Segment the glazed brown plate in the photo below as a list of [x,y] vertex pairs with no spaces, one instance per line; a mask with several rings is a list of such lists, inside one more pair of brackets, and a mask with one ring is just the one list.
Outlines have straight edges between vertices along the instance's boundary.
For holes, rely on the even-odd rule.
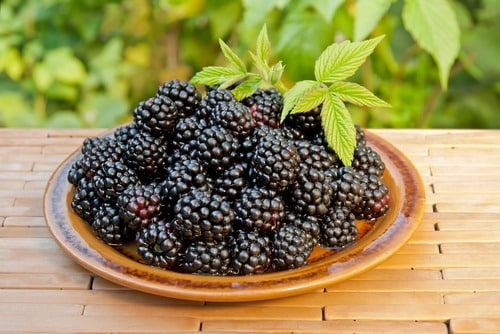
[[405,244],[418,225],[423,215],[425,199],[425,192],[420,176],[409,160],[389,142],[367,131],[366,138],[370,146],[378,152],[386,165],[384,180],[389,188],[391,196],[390,208],[387,215],[373,223],[358,222],[359,238],[354,244],[340,251],[327,250],[317,247],[309,259],[309,263],[303,268],[285,271],[246,276],[230,276],[220,277],[179,273],[161,269],[139,263],[132,256],[128,256],[116,249],[104,244],[94,236],[89,225],[73,212],[70,205],[73,187],[67,180],[67,174],[72,165],[80,156],[79,150],[70,156],[58,167],[49,181],[44,198],[45,219],[53,236],[60,246],[65,251],[78,263],[92,272],[112,282],[134,289],[153,294],[182,299],[205,301],[244,301],[270,299],[299,294],[329,286],[371,269],[394,253]]

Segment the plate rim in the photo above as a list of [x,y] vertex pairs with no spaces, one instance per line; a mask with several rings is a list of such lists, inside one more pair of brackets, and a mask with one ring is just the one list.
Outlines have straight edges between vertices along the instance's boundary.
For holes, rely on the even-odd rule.
[[[225,302],[232,301],[250,301],[272,299],[300,294],[331,286],[373,268],[391,256],[405,244],[419,225],[425,209],[425,189],[419,173],[411,161],[390,142],[364,128],[367,145],[375,149],[382,158],[391,179],[401,192],[402,201],[396,203],[391,193],[391,210],[397,210],[396,219],[390,224],[383,225],[385,230],[367,234],[361,240],[335,254],[336,261],[327,258],[301,268],[285,271],[246,276],[211,276],[180,273],[157,268],[134,261],[115,249],[102,243],[106,255],[90,245],[94,242],[90,237],[98,241],[93,235],[83,235],[76,232],[71,221],[67,222],[68,208],[67,193],[72,186],[67,180],[67,173],[72,164],[81,153],[81,145],[61,162],[50,177],[45,190],[43,203],[44,217],[50,232],[60,247],[76,262],[91,272],[119,285],[152,294],[184,300]],[[398,231],[397,240],[389,237]],[[98,136],[112,133],[110,130]],[[360,253],[364,257],[358,262]],[[131,263],[133,267],[127,267],[126,263]],[[356,250],[356,256],[350,256]]]

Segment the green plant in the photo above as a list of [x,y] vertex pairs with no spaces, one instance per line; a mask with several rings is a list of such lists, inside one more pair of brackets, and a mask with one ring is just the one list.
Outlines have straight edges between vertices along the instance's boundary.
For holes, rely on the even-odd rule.
[[[386,35],[373,54],[352,79],[390,103],[394,110],[389,112],[384,108],[359,109],[353,105],[352,114],[356,123],[372,127],[500,127],[497,108],[500,92],[498,58],[500,47],[497,33],[500,23],[500,2],[496,0],[213,0],[141,0],[81,1],[51,0],[39,1],[3,0],[0,4],[0,126],[74,126],[111,127],[130,118],[130,110],[140,101],[148,98],[160,82],[173,78],[186,79],[205,66],[221,64],[223,58],[218,47],[219,37],[238,54],[252,46],[261,26],[266,23],[277,59],[288,65],[281,82],[290,88],[296,81],[313,79],[314,61],[328,45],[345,40],[358,41],[375,36]],[[249,56],[242,60],[247,64],[253,59]]]

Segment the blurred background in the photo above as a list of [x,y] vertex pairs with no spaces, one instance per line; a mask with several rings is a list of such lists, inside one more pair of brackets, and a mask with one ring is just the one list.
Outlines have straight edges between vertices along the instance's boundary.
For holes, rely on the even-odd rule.
[[[351,80],[360,83],[394,106],[390,109],[360,109],[348,105],[356,123],[367,127],[500,128],[500,1],[496,0],[172,0],[132,0],[112,1],[90,0],[1,0],[0,5],[0,127],[112,127],[129,120],[136,104],[155,94],[157,86],[164,81],[176,78],[185,80],[206,65],[225,65],[217,41],[222,37],[241,57],[248,57],[247,49],[254,50],[256,37],[263,24],[267,26],[275,57],[286,64],[284,80],[290,88],[295,81],[312,78],[315,60],[326,47],[335,41],[364,39],[380,35],[386,36],[367,61]],[[425,6],[442,6],[439,11]]]

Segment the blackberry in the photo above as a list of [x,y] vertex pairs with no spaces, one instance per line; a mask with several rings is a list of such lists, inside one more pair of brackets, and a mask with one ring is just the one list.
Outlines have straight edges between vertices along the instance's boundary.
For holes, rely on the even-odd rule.
[[187,273],[214,275],[218,275],[220,276],[229,274],[231,270],[230,263],[230,252],[229,247],[225,241],[217,242],[202,240],[195,240],[187,245],[182,255],[182,258],[180,262],[180,270]]
[[378,153],[368,146],[364,146],[358,145],[355,149],[353,159],[351,166],[355,169],[365,174],[371,174],[376,176],[381,177],[385,170],[385,165]]
[[98,238],[106,244],[115,246],[122,245],[126,242],[132,239],[133,234],[129,232],[121,218],[118,209],[113,205],[105,202],[97,211],[91,225],[92,229]]
[[167,212],[172,211],[173,207],[180,197],[185,194],[194,189],[209,190],[209,183],[203,165],[198,160],[192,159],[185,160],[183,159],[179,159],[167,167],[166,177],[162,184],[164,191],[164,202]]
[[354,213],[357,219],[372,221],[385,215],[389,208],[390,196],[388,187],[377,175],[364,174],[361,179],[361,183],[363,190],[362,203],[354,209]]
[[338,165],[338,161],[336,161],[332,155],[328,153],[324,146],[316,144],[310,141],[306,140],[296,140],[294,143],[297,149],[297,152],[300,159],[299,165],[301,169],[304,168],[314,168],[321,171],[327,170]]
[[80,181],[81,180],[85,178],[85,173],[82,166],[82,160],[78,158],[72,165],[68,173],[67,178],[68,182],[69,182],[74,186],[76,187]]
[[197,189],[193,189],[178,200],[173,210],[174,216],[173,223],[176,230],[183,239],[190,240],[200,238],[206,241],[220,241],[225,239],[232,231],[232,222],[234,218],[234,212],[226,198],[217,194],[211,194],[211,192]]
[[291,141],[283,140],[276,136],[267,136],[257,144],[253,153],[250,165],[250,178],[258,185],[266,187],[272,190],[283,191],[294,182],[298,171],[299,159],[296,148]]
[[120,146],[120,147],[125,148],[129,140],[131,139],[140,131],[135,122],[131,122],[126,125],[121,126],[117,128],[114,132],[114,137],[117,142]]
[[295,209],[298,213],[305,214],[312,216],[319,217],[325,215],[331,203],[333,191],[332,188],[330,178],[326,176],[324,172],[313,168],[302,168],[298,174],[299,174],[295,181],[289,189],[289,205]]
[[357,231],[358,233],[354,214],[349,209],[344,206],[336,206],[331,208],[327,214],[323,219],[322,223],[320,226],[320,243],[322,247],[333,249],[341,249],[356,241]]
[[86,138],[83,143],[82,150],[81,167],[86,178],[89,179],[93,177],[105,162],[122,162],[123,153],[123,149],[116,139],[108,137],[93,137],[89,138]]
[[229,131],[233,135],[237,137],[246,137],[251,133],[254,126],[253,118],[248,108],[241,103],[234,101],[228,102],[218,102],[210,116],[211,123],[222,127]]
[[366,146],[367,141],[366,143],[365,133],[363,129],[358,125],[355,125],[356,133],[356,145],[359,146]]
[[267,136],[274,136],[278,137],[283,140],[287,140],[288,139],[283,132],[282,128],[272,128],[266,125],[261,125],[263,126],[255,127],[250,135],[242,139],[240,144],[242,152],[248,161],[250,161],[253,154],[258,143],[262,140]]
[[194,148],[196,144],[197,139],[200,135],[202,130],[208,127],[209,125],[208,121],[204,119],[200,119],[195,116],[191,116],[184,118],[180,119],[176,125],[174,133],[172,137],[172,144],[174,149],[186,153],[190,153]]
[[170,98],[175,104],[177,108],[178,116],[181,118],[183,118],[193,114],[197,106],[201,99],[201,94],[194,85],[186,81],[181,81],[177,79],[166,81],[158,87],[157,96],[163,97],[162,96]]
[[289,115],[284,123],[294,128],[295,128],[310,137],[314,136],[321,128],[321,113],[322,105],[320,105],[307,112]]
[[270,239],[266,236],[262,236],[254,232],[241,231],[241,230],[235,233],[230,239],[229,245],[231,253],[231,266],[234,274],[239,275],[244,275],[264,273],[268,270],[270,263],[270,255],[271,251],[270,246]]
[[194,154],[199,160],[203,162],[207,169],[218,174],[219,174],[232,164],[239,157],[239,141],[225,129],[217,126],[211,126],[202,130],[196,144]]
[[240,195],[242,189],[248,185],[248,164],[245,162],[238,162],[231,166],[226,170],[219,176],[214,180],[214,190],[221,195],[226,196],[229,200],[233,200],[237,199]]
[[163,187],[155,182],[147,185],[137,184],[131,184],[118,196],[117,203],[117,207],[119,208],[121,217],[124,221],[129,229],[133,231],[136,231],[146,226],[159,219],[163,208]]
[[275,128],[279,127],[280,123],[280,118],[283,107],[283,96],[274,88],[263,89],[259,88],[252,94],[241,101],[243,104],[250,108],[250,111],[255,122],[256,126],[266,125]]
[[318,244],[319,240],[320,231],[321,219],[317,217],[305,214],[299,214],[292,210],[287,210],[285,216],[285,223],[288,225],[293,225],[305,231],[310,239],[309,241],[314,245]]
[[98,196],[105,201],[113,201],[130,185],[139,183],[139,178],[133,169],[120,162],[107,161],[103,165],[94,178],[94,187]]
[[363,195],[363,189],[361,183],[362,174],[351,167],[342,167],[338,169],[330,169],[328,174],[332,179],[333,199],[350,210],[352,210],[361,204]]
[[298,268],[305,266],[309,257],[313,250],[313,246],[306,232],[300,228],[294,225],[284,225],[279,229],[278,229],[273,239],[272,244],[271,264],[273,269],[278,271],[283,270]]
[[229,90],[223,89],[212,90],[208,91],[206,95],[202,99],[198,105],[195,113],[198,118],[203,118],[208,119],[215,109],[218,103],[225,102],[235,102],[237,101],[233,94]]
[[153,179],[164,174],[166,167],[168,153],[166,143],[161,137],[157,137],[145,131],[141,131],[137,133],[129,140],[125,149],[124,156],[126,163],[136,171],[139,175],[145,179]]
[[285,209],[283,198],[274,192],[264,188],[254,187],[247,187],[242,189],[240,197],[234,204],[235,216],[234,224],[238,229],[242,229],[246,231],[253,231],[264,235],[268,235],[280,225],[284,217]]
[[175,269],[179,255],[183,247],[183,243],[180,238],[175,232],[171,225],[164,220],[158,220],[148,225],[139,231],[136,238],[137,250],[141,258],[141,262],[164,269]]
[[97,212],[102,205],[103,201],[97,194],[94,187],[94,183],[93,179],[88,180],[86,179],[81,179],[78,184],[72,197],[71,206],[74,212],[80,217],[88,223],[91,223]]
[[145,101],[141,101],[136,107],[133,112],[134,119],[137,125],[141,129],[156,135],[163,135],[171,133],[176,123],[178,116],[178,110],[176,105],[173,100],[165,96],[154,96]]

